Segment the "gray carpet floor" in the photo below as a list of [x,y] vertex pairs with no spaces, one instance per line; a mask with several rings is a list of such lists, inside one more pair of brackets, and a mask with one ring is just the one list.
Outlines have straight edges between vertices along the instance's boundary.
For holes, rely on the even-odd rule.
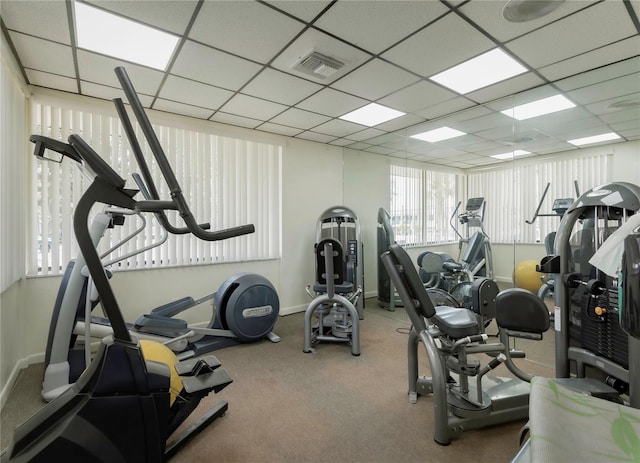
[[[518,437],[523,421],[467,432],[447,446],[440,446],[433,441],[433,405],[430,397],[421,397],[416,405],[407,400],[407,317],[402,308],[389,312],[379,308],[375,300],[367,300],[364,319],[361,323],[361,356],[353,357],[347,344],[319,343],[313,353],[303,354],[303,315],[299,314],[280,317],[275,330],[283,339],[278,345],[265,341],[240,345],[214,352],[235,382],[218,394],[207,397],[186,424],[220,400],[229,401],[229,411],[187,445],[173,458],[172,462],[315,462],[326,461],[373,462],[411,462],[425,460],[436,462],[507,462],[519,450]],[[3,450],[7,446],[13,429],[43,405],[39,395],[43,366],[33,365],[22,372],[1,415],[1,442]],[[516,346],[527,351],[527,359],[518,361],[522,368],[539,375],[552,376],[554,356],[553,338],[551,330],[542,342],[527,342]],[[429,374],[425,356],[421,355],[421,374]],[[496,375],[509,376],[503,365],[494,371]]]

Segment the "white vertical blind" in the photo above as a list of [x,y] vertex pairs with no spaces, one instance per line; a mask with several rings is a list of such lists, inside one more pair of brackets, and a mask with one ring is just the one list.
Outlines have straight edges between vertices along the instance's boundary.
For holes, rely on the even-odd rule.
[[26,182],[28,167],[26,132],[27,132],[28,99],[18,78],[12,73],[8,63],[3,58],[0,73],[1,90],[0,98],[2,102],[0,114],[0,208],[1,212],[0,223],[0,292],[4,291],[25,274],[25,239],[22,231],[25,225],[27,213]]
[[599,185],[610,181],[610,164],[611,154],[604,153],[585,156],[575,156],[549,160],[532,164],[518,163],[507,165],[504,169],[469,173],[467,177],[468,197],[484,196],[487,202],[487,209],[485,217],[485,228],[493,242],[509,243],[513,242],[524,243],[543,242],[545,235],[558,229],[560,217],[539,217],[531,226],[524,221],[532,219],[546,187],[550,183],[549,190],[540,209],[540,215],[553,213],[552,206],[555,199],[564,198],[577,198],[573,181],[577,181],[580,193]]
[[[218,242],[205,242],[189,235],[183,236],[170,235],[166,243],[118,263],[115,268],[132,269],[165,266],[178,266],[280,258],[281,199],[280,195],[281,147],[180,128],[154,125],[156,133],[198,222],[209,222],[212,230],[253,223],[256,229],[255,233]],[[32,184],[35,219],[31,224],[30,237],[34,256],[29,265],[29,274],[60,274],[65,263],[78,252],[72,230],[73,208],[89,183],[72,161],[65,159],[64,163],[37,162]],[[127,182],[127,187],[136,188],[129,175],[139,170],[117,117],[82,109],[64,109],[44,99],[33,103],[34,120],[31,132],[66,140],[70,134],[77,133],[95,149]],[[162,234],[162,227],[148,214],[145,231],[120,247],[108,260],[137,250],[159,240]],[[135,216],[127,216],[124,225],[108,230],[100,244],[99,251],[104,252],[123,240],[143,223]],[[136,124],[135,130],[162,199],[170,199],[169,191],[140,129]],[[176,211],[167,214],[175,226],[184,226]],[[41,240],[52,243],[50,250],[39,251],[37,244]]]
[[455,208],[457,193],[458,175],[453,173],[439,172],[420,168],[391,164],[390,169],[390,177],[391,199],[390,210],[391,220],[397,242],[406,246],[418,246],[428,244],[455,241],[455,234],[449,225],[449,217]]

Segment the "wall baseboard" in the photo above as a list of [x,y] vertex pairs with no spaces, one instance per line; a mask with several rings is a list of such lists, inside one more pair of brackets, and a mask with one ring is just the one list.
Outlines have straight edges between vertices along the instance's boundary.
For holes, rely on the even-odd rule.
[[22,359],[18,360],[14,366],[5,385],[0,393],[0,410],[3,409],[15,384],[18,379],[21,370],[25,369],[31,365],[44,362],[44,353],[38,353]]

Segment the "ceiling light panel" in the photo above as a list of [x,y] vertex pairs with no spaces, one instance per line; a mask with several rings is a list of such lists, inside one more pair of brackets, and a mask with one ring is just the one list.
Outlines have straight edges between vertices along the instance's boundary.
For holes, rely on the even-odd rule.
[[442,127],[440,128],[410,136],[413,138],[433,143],[461,136],[466,134],[466,133],[447,127]]
[[124,18],[109,13],[82,3],[74,2],[76,27],[77,46],[84,49],[161,70],[165,70],[178,42],[178,37]]
[[511,159],[515,157],[531,154],[529,151],[523,150],[514,150],[516,151],[512,151],[505,153],[490,156],[493,158],[504,160],[507,159]]
[[405,113],[375,103],[371,103],[363,107],[339,117],[339,118],[348,121],[371,127],[396,118],[405,115]]
[[540,100],[517,106],[511,109],[500,111],[504,114],[518,120],[524,120],[535,117],[560,111],[566,109],[572,108],[576,106],[564,96],[558,95],[548,97]]
[[500,49],[496,48],[433,76],[429,78],[438,83],[459,93],[464,94],[493,84],[523,73],[528,70],[513,59]]
[[620,139],[621,137],[617,134],[613,132],[609,132],[611,133],[606,133],[594,136],[586,137],[578,139],[568,140],[568,143],[578,146],[580,146],[597,143],[611,140]]

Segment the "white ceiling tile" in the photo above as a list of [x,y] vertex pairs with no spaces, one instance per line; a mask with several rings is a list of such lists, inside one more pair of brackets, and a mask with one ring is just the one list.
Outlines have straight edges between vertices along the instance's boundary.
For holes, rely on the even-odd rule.
[[[115,98],[123,98],[123,93],[121,89],[102,85],[95,84],[90,82],[81,81],[82,95],[94,97],[106,100],[112,100]],[[144,107],[149,108],[153,100],[152,96],[141,94],[137,95]]]
[[89,2],[95,5],[154,27],[177,34],[183,35],[198,3],[196,0],[146,0],[142,1],[120,0],[89,0]]
[[275,117],[269,122],[271,122],[292,127],[296,127],[302,129],[309,129],[327,121],[331,118],[322,115],[302,110],[295,108],[291,108]]
[[421,27],[448,11],[444,5],[434,2],[398,1],[348,1],[335,3],[314,25],[374,54],[378,54]]
[[239,89],[261,69],[260,65],[254,63],[188,40],[184,46],[171,70],[172,74],[235,91]]
[[[630,109],[635,105],[640,111],[640,93],[636,92],[631,94],[621,96],[601,101],[591,104],[585,106],[585,108],[593,114],[598,115],[610,114],[610,113],[628,109]],[[616,108],[615,104],[621,105]]]
[[261,63],[267,63],[298,33],[303,29],[303,24],[257,2],[239,1],[213,1],[204,3],[189,35],[193,39]]
[[338,117],[365,105],[369,102],[368,101],[330,88],[326,88],[308,98],[302,102],[296,105],[296,107],[307,110],[334,117]]
[[362,141],[367,140],[371,138],[379,136],[386,132],[373,128],[369,128],[358,132],[351,134],[346,138],[356,141]]
[[2,18],[8,30],[21,32],[69,45],[71,45],[71,39],[67,17],[67,2],[55,1],[44,1],[2,0],[1,4]]
[[513,52],[529,65],[535,67],[539,67],[558,62],[629,37],[638,34],[627,12],[623,2],[619,1],[608,1],[596,4],[564,19],[559,22],[553,23],[515,40],[507,44],[507,48]]
[[[600,67],[616,61],[624,60],[638,54],[640,50],[640,35],[639,35],[593,50],[577,56],[548,66],[542,67],[539,71],[544,77],[551,81],[558,81],[557,83],[561,88],[572,89],[581,86],[581,77],[591,73],[585,71],[595,70]],[[577,74],[578,76],[563,80],[559,80]]]
[[[311,80],[320,84],[327,85],[354,69],[361,64],[370,59],[370,55],[351,46],[316,29],[311,28],[307,30],[283,51],[280,55],[275,58],[271,66],[285,72],[297,75],[303,78]],[[313,51],[315,51],[344,63],[344,66],[331,76],[326,78],[320,78],[303,73],[293,69],[293,66],[306,56]]]
[[240,94],[236,94],[233,98],[224,105],[221,109],[224,112],[262,120],[267,120],[282,112],[287,108],[286,106],[249,96]]
[[630,141],[640,139],[640,128],[634,128],[636,129],[631,129],[625,130],[618,132],[619,135]]
[[159,94],[160,98],[181,102],[192,105],[215,110],[223,104],[234,94],[230,91],[207,85],[175,76],[169,76],[165,82]]
[[337,137],[344,137],[356,132],[359,132],[367,128],[366,126],[338,119],[334,119],[327,122],[317,126],[313,128],[313,131],[316,132],[334,136]]
[[75,72],[71,47],[64,45],[14,32],[10,32],[11,39],[19,55],[23,67],[69,77],[75,77]]
[[65,91],[77,94],[78,86],[76,79],[60,76],[53,74],[27,69],[26,73],[30,83],[37,86],[59,90]]
[[332,141],[335,137],[329,135],[321,134],[310,131],[306,131],[296,135],[296,138],[300,138],[312,141],[323,143],[328,143]]
[[[584,73],[579,74],[569,78],[561,80],[554,84],[564,91],[574,90],[607,81],[619,77],[640,72],[640,57],[628,59]],[[640,52],[640,37],[639,35],[638,46],[637,52]],[[638,87],[640,90],[640,81]]]
[[301,129],[272,123],[268,122],[257,127],[257,129],[269,132],[283,135],[288,136],[294,136],[302,131]]
[[449,122],[449,118],[445,118],[439,121],[448,126],[453,127],[466,133],[474,133],[496,127],[500,127],[504,126],[509,127],[513,127],[513,119],[498,112],[494,112],[480,117],[458,122],[454,121]]
[[416,82],[419,78],[416,76],[378,59],[374,59],[342,78],[333,83],[331,87],[367,99],[374,100],[390,94],[399,89]]
[[637,92],[640,88],[640,73],[637,73],[610,80],[572,91],[566,93],[569,98],[582,104],[587,104],[608,99],[620,97]]
[[629,121],[640,121],[640,108],[633,108],[628,110],[614,112],[609,114],[600,115],[599,118],[606,123],[609,124],[619,123]]
[[489,86],[473,92],[466,94],[466,97],[479,103],[483,103],[495,100],[501,98],[527,90],[544,84],[545,82],[532,72],[528,72]]
[[574,0],[561,2],[559,7],[554,11],[542,17],[529,21],[516,23],[505,20],[502,15],[502,11],[507,1],[472,0],[459,8],[462,13],[484,29],[495,38],[502,42],[515,38],[559,19],[592,4],[594,0]]
[[322,89],[320,85],[308,81],[279,71],[266,68],[242,89],[242,93],[289,105],[293,105],[312,94]]
[[414,112],[441,102],[453,99],[457,94],[432,83],[428,81],[423,80],[409,86],[377,101],[378,103],[403,112]]
[[436,119],[456,112],[462,110],[475,106],[475,103],[463,97],[458,97],[426,108],[415,112],[415,114],[430,120]]
[[424,121],[424,118],[411,114],[407,114],[381,124],[376,125],[376,128],[386,131],[394,131],[404,129]]
[[331,2],[331,0],[306,0],[302,1],[280,0],[268,0],[267,2],[275,7],[292,15],[306,22],[308,22],[312,20],[326,8]]
[[371,146],[370,144],[361,142],[357,142],[350,145],[348,145],[348,148],[359,150],[365,149]]
[[157,99],[153,105],[153,109],[192,117],[200,119],[208,119],[212,114],[212,110],[198,107],[161,99]]
[[89,81],[94,83],[113,87],[120,88],[120,84],[113,69],[119,66],[123,66],[126,70],[136,90],[136,91],[146,94],[155,95],[162,80],[164,74],[160,71],[129,63],[126,63],[118,59],[92,53],[82,50],[78,50],[77,53],[79,73],[82,80]]
[[343,138],[339,138],[339,139],[332,140],[329,144],[339,146],[344,146],[348,145],[353,144],[353,141],[348,139]]
[[261,124],[261,121],[256,119],[240,116],[233,114],[224,113],[219,111],[220,112],[216,112],[214,116],[209,119],[216,122],[249,128],[254,128]]
[[618,133],[621,131],[632,130],[640,130],[640,114],[638,119],[631,119],[626,121],[611,123],[610,125],[611,129],[612,129]]
[[495,47],[495,44],[478,31],[455,14],[451,13],[410,37],[383,54],[382,57],[424,77],[429,77],[441,71],[458,64]]
[[375,153],[377,154],[388,155],[395,152],[397,150],[390,148],[388,148],[380,146],[373,146],[368,148],[364,151]]

